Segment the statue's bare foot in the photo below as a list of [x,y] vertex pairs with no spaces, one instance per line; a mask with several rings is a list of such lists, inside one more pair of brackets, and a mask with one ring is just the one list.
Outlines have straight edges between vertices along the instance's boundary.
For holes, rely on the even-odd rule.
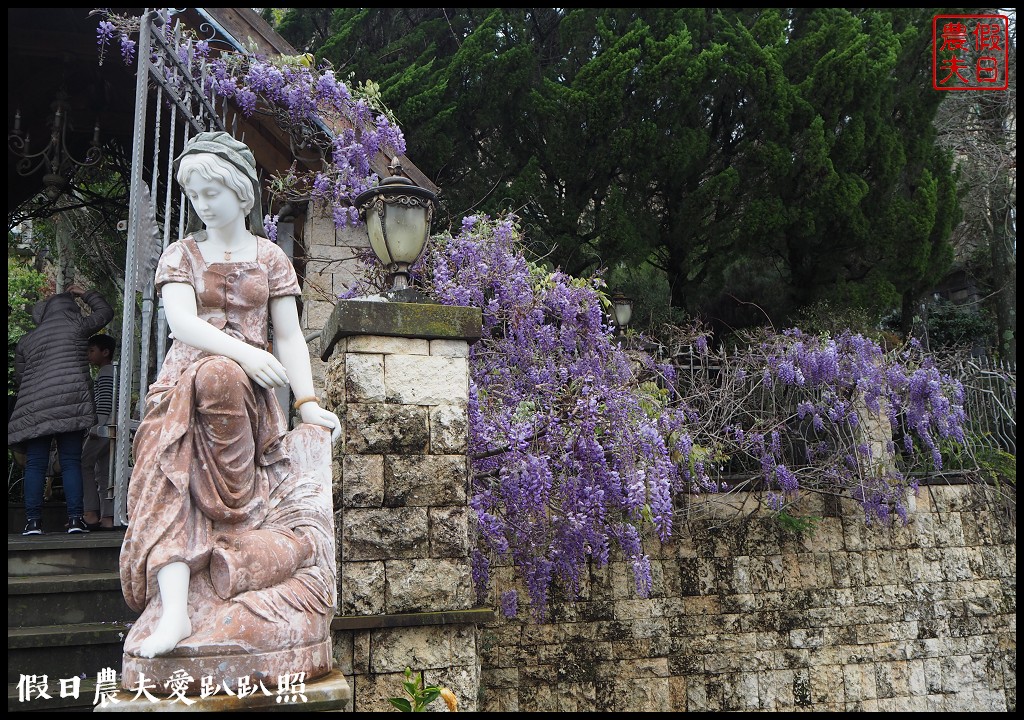
[[181,614],[165,612],[161,617],[154,631],[146,640],[141,643],[138,654],[142,657],[149,658],[165,654],[174,649],[179,642],[192,634],[192,628],[190,620],[187,614]]

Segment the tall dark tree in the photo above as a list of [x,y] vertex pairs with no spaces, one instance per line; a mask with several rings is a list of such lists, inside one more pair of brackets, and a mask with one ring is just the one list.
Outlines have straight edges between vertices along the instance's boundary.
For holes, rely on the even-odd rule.
[[912,307],[918,296],[939,279],[953,258],[948,238],[958,212],[950,155],[938,149],[932,120],[943,95],[931,89],[930,12],[917,11],[849,13],[839,8],[795,11],[791,19],[794,30],[784,52],[786,67],[800,68],[790,75],[791,83],[800,89],[801,114],[808,122],[809,131],[792,147],[803,163],[791,165],[789,176],[797,192],[781,197],[785,206],[799,214],[786,229],[785,247],[790,257],[791,282],[798,300],[814,300],[824,295],[864,306],[880,300]]
[[[949,156],[936,147],[932,119],[942,96],[931,89],[931,9],[833,9],[406,8],[402,9],[337,9],[330,20],[331,39],[314,51],[344,73],[376,80],[407,135],[409,155],[442,189],[445,206],[456,220],[466,213],[516,211],[539,252],[574,275],[612,264],[654,264],[665,273],[674,306],[736,325],[786,320],[794,310],[824,298],[876,309],[911,303],[940,276],[952,258],[947,238],[959,212]],[[316,10],[292,9],[287,18]]]

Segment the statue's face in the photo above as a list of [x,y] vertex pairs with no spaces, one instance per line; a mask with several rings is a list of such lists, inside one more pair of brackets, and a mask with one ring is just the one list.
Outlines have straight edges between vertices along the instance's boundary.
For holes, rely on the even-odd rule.
[[227,227],[235,223],[240,217],[244,224],[244,213],[242,204],[236,193],[218,180],[207,180],[197,172],[192,172],[184,185],[184,189],[197,214],[208,229]]

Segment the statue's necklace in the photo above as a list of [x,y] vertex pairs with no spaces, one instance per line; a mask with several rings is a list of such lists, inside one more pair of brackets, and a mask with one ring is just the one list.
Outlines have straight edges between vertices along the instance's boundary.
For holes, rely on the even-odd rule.
[[230,261],[232,253],[229,251],[225,250],[223,254],[224,256],[224,260],[226,261]]

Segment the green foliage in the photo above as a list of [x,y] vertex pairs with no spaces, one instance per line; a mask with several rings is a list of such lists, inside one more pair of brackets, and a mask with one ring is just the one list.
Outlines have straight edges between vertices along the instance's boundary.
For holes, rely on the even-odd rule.
[[683,309],[672,307],[672,291],[667,274],[649,262],[633,265],[619,263],[608,270],[607,277],[608,288],[621,292],[634,301],[632,319],[629,328],[639,331],[653,331],[666,324],[683,325],[687,324],[687,317]]
[[434,685],[424,686],[422,671],[416,679],[411,668],[407,666],[404,673],[405,679],[402,684],[404,692],[407,697],[389,697],[388,700],[391,705],[404,712],[421,712],[441,694],[442,688]]
[[813,533],[816,529],[818,524],[823,518],[819,516],[793,516],[784,510],[780,510],[774,517],[784,531],[798,536],[802,536]]
[[1008,481],[1015,484],[1016,470],[1016,456],[999,448],[999,441],[986,431],[968,433],[966,443],[962,444],[944,440],[939,447],[943,463],[943,469],[958,471],[979,472],[987,479],[993,481]]
[[996,333],[995,321],[990,312],[975,306],[959,306],[944,300],[928,307],[927,322],[930,349],[934,351],[977,346],[984,347],[994,342]]
[[26,333],[35,327],[31,314],[32,305],[43,297],[49,279],[43,274],[36,271],[24,261],[9,255],[8,262],[8,304],[9,312],[8,335],[8,397],[16,394],[14,379],[14,360],[17,343]]
[[909,322],[905,323],[901,312],[895,312],[882,319],[882,327],[893,329],[906,325],[915,328],[915,334],[923,338],[926,328],[929,350],[934,352],[969,351],[975,348],[987,348],[997,346],[995,317],[988,307],[976,304],[960,305],[942,299],[922,305],[915,305]]
[[280,34],[294,46],[302,51],[308,50],[315,45],[322,45],[328,37],[327,28],[332,12],[332,8],[303,8],[304,13],[296,13],[286,8],[263,8],[260,15]]
[[982,447],[975,452],[975,458],[978,462],[979,468],[985,476],[995,482],[1005,482],[1015,487],[1016,481],[1016,455],[1004,451],[988,447]]
[[670,393],[668,389],[659,385],[656,382],[647,380],[640,383],[638,388],[639,392],[638,397],[638,402],[639,406],[650,419],[655,419],[661,415],[669,404],[670,400]]
[[806,332],[812,334],[836,337],[846,330],[872,339],[888,350],[902,345],[902,338],[890,328],[884,327],[881,319],[866,308],[855,304],[836,303],[826,299],[818,301],[799,310],[793,317],[794,324]]

